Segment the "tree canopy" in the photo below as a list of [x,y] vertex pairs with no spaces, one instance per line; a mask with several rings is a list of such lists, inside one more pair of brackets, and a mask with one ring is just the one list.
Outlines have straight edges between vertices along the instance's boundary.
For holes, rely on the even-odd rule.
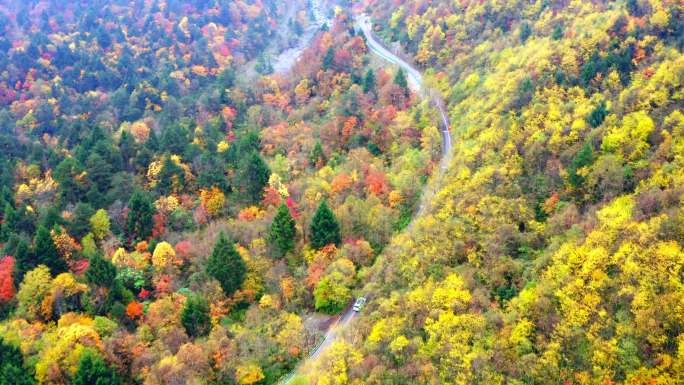
[[319,249],[330,244],[339,245],[341,241],[340,229],[339,224],[334,214],[329,207],[326,201],[322,201],[318,207],[312,219],[310,227],[310,242],[313,247]]
[[245,263],[232,242],[231,243],[222,231],[207,262],[207,273],[218,281],[225,294],[229,296],[233,295],[242,285],[244,281],[246,273],[246,267]]
[[269,239],[277,250],[279,255],[283,256],[289,252],[294,251],[296,239],[296,223],[290,212],[290,209],[283,202],[279,207],[273,220],[270,227]]

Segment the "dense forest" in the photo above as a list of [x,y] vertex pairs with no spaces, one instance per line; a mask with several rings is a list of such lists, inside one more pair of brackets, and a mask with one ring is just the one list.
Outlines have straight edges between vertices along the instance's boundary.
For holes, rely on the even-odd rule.
[[2,168],[0,290],[1,384],[269,384],[290,371],[320,340],[327,318],[346,307],[368,268],[394,234],[408,226],[425,179],[439,159],[440,141],[432,107],[411,95],[403,72],[371,65],[363,37],[356,35],[349,14],[338,7],[332,25],[325,25],[288,75],[249,73],[249,63],[268,64],[261,53],[283,27],[294,40],[311,21],[311,4],[302,2],[294,13],[278,1],[144,1],[54,2],[37,1],[3,4],[0,8],[0,43]]
[[684,169],[684,7],[680,1],[442,1],[438,0],[378,1],[366,1],[377,35],[389,45],[400,47],[425,74],[425,81],[442,95],[448,105],[454,139],[453,161],[426,215],[418,219],[410,231],[395,237],[368,273],[369,306],[348,335],[318,361],[314,384],[684,384]]
[[[0,0],[0,384],[200,385],[493,384],[592,384],[667,385],[684,383],[684,6],[679,0],[570,1],[368,0],[360,1],[268,0]],[[355,19],[369,14],[375,38],[423,73],[423,91],[411,90],[405,71],[375,55]],[[288,71],[273,72],[276,54],[299,45],[306,46]],[[437,102],[442,100],[449,117],[453,148],[444,155]],[[359,295],[369,300],[353,319],[343,317]],[[439,172],[442,155],[450,162]]]

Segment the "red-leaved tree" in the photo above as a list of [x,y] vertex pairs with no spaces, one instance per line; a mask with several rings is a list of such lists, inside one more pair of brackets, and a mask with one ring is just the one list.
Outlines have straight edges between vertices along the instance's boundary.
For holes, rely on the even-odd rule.
[[15,267],[15,261],[14,257],[10,256],[4,256],[0,261],[0,305],[4,304],[8,302],[13,298],[15,293],[15,289],[13,279],[13,274]]

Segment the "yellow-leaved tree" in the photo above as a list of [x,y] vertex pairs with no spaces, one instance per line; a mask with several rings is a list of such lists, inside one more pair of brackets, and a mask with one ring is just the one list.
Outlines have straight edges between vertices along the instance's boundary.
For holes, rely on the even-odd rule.
[[155,248],[152,257],[152,263],[156,271],[163,271],[171,267],[174,261],[176,254],[174,248],[167,242],[160,242]]
[[260,366],[256,364],[249,364],[243,365],[237,367],[235,375],[240,385],[250,385],[255,384],[261,381],[265,378],[264,374]]

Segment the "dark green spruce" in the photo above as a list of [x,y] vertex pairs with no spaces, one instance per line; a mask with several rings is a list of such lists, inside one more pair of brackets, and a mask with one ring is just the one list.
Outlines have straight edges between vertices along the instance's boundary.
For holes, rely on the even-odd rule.
[[131,241],[141,241],[146,239],[151,236],[153,225],[153,218],[155,211],[152,200],[148,193],[140,191],[136,191],[132,196],[128,204],[128,208],[129,210],[126,223],[126,232],[127,238]]
[[184,305],[181,315],[181,322],[189,336],[194,337],[204,336],[208,334],[211,329],[210,316],[210,308],[206,299],[198,295],[192,295],[187,300]]
[[235,293],[241,286],[245,278],[246,272],[246,265],[235,248],[233,242],[229,241],[222,231],[215,245],[212,253],[208,260],[207,269],[208,274],[219,282],[225,294],[229,296]]
[[327,245],[332,244],[339,245],[341,241],[340,229],[339,224],[334,214],[330,209],[326,201],[323,201],[319,206],[312,220],[310,228],[311,236],[310,240],[311,244],[314,248],[319,249]]
[[281,257],[294,250],[295,246],[296,228],[296,223],[291,215],[289,209],[284,203],[280,205],[271,225],[269,235],[269,239],[271,243]]

